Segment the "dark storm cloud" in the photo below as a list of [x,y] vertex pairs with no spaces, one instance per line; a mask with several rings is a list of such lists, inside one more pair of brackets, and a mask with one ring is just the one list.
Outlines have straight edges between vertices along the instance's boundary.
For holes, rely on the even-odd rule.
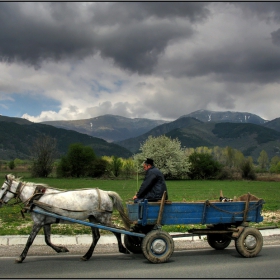
[[195,2],[150,2],[130,2],[122,3],[118,2],[116,3],[108,3],[92,7],[91,10],[94,15],[94,23],[99,24],[110,25],[122,22],[123,23],[129,23],[132,21],[142,21],[151,17],[164,19],[165,18],[186,18],[192,22],[201,21],[208,17],[210,13],[207,7],[210,4],[206,2],[195,3]]
[[[217,80],[262,83],[280,80],[280,64],[276,58],[280,56],[280,29],[271,31],[263,36],[268,38],[275,49],[263,44],[259,47],[259,41],[244,44],[237,36],[232,46],[226,46],[223,42],[214,49],[208,48],[207,43],[193,52],[191,57],[184,56],[183,51],[181,57],[171,58],[164,70],[156,69],[160,56],[164,54],[167,46],[174,42],[182,40],[192,40],[197,31],[197,25],[202,23],[206,25],[208,20],[216,16],[215,6],[210,2],[77,2],[0,2],[0,60],[7,62],[20,62],[37,67],[44,61],[52,60],[57,62],[66,59],[83,59],[98,52],[104,58],[112,59],[113,63],[120,68],[139,74],[151,74],[156,70],[158,74],[162,71],[176,77],[193,77],[211,75]],[[280,5],[276,2],[230,2],[220,4],[224,7],[229,6],[244,14],[244,18],[258,17],[259,21],[272,22],[280,22]],[[187,48],[184,53],[189,53]]]
[[280,29],[278,29],[278,30],[271,33],[272,41],[274,44],[280,46]]
[[[243,13],[250,16],[256,16],[261,20],[269,23],[271,22],[275,22],[280,23],[280,7],[279,2],[249,2],[245,3],[231,3],[234,5],[240,8]],[[277,30],[273,31],[272,30],[271,35],[272,43],[276,45],[280,46],[279,39],[279,35],[280,29]]]
[[[88,3],[84,4],[77,2],[27,3],[11,2],[0,2],[0,57],[2,61],[11,62],[21,62],[38,67],[45,60],[58,61],[62,59],[74,58],[81,59],[99,51],[103,57],[113,59],[116,65],[127,70],[140,73],[151,73],[159,55],[163,52],[170,40],[186,38],[192,35],[191,22],[200,21],[208,16],[207,3],[158,3],[139,2],[132,3]],[[174,18],[185,18],[191,23],[183,27],[178,25]],[[28,6],[33,9],[33,13],[28,13]]]
[[[245,2],[234,2],[222,4],[224,9],[226,4],[238,9],[233,12],[243,14],[242,19],[245,20],[241,23],[236,19],[236,26],[241,26],[236,33],[231,34],[234,37],[229,36],[231,30],[223,29],[224,35],[228,40],[216,45],[215,48],[207,46],[207,41],[205,41],[205,46],[199,46],[196,50],[192,50],[192,56],[179,57],[164,64],[164,71],[175,77],[196,77],[209,76],[217,81],[224,82],[256,83],[261,84],[280,82],[280,46],[280,28],[274,32],[275,24],[280,22],[280,3],[266,2]],[[258,28],[266,26],[266,28],[257,30]],[[260,24],[255,26],[253,22]],[[215,18],[217,13],[213,12]],[[223,24],[221,21],[221,28]]]
[[[239,82],[243,83],[252,82],[259,83],[280,82],[280,61],[275,57],[280,57],[280,49],[264,49],[261,47],[256,46],[249,48],[239,48],[235,45],[232,49],[223,47],[212,50],[194,52],[191,58],[178,60],[173,62],[177,67],[169,66],[174,70],[169,72],[176,77],[181,77],[185,76],[192,77],[198,77],[210,75],[217,81],[232,82]],[[279,31],[277,34],[279,44]],[[164,70],[168,70],[167,66]]]
[[252,15],[256,16],[261,20],[268,21],[266,22],[273,21],[280,22],[280,7],[279,2],[269,2],[263,1],[265,2],[232,2],[231,4],[237,7],[239,7],[242,12],[249,16],[253,16]]
[[[151,73],[154,67],[157,63],[158,57],[164,50],[169,42],[173,39],[179,38],[184,36],[187,37],[191,36],[192,31],[189,27],[184,28],[168,24],[161,23],[160,26],[155,24],[148,26],[144,23],[129,26],[120,32],[115,34],[113,33],[108,36],[104,36],[99,44],[102,57],[109,57],[114,58],[115,63],[122,68],[135,72],[147,74]],[[145,34],[142,34],[144,30]]]
[[[44,60],[51,59],[57,61],[65,57],[71,57],[73,56],[82,57],[93,52],[91,47],[92,43],[91,39],[84,35],[79,31],[82,26],[79,22],[75,25],[68,25],[70,19],[64,22],[52,12],[54,8],[52,4],[45,4],[44,7],[49,13],[54,15],[51,22],[40,17],[40,10],[32,17],[22,11],[22,7],[27,3],[0,3],[0,22],[1,26],[0,33],[0,54],[2,61],[12,62],[17,61],[21,61],[27,64],[38,66]],[[38,3],[32,3],[36,6]],[[63,14],[60,16],[63,18]]]

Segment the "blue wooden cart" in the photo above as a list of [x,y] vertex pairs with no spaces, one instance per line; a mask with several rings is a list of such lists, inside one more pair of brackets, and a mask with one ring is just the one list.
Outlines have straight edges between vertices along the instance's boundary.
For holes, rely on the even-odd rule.
[[[263,239],[259,230],[248,226],[248,222],[253,222],[258,223],[262,221],[261,211],[264,201],[249,194],[245,195],[245,201],[223,202],[212,201],[194,202],[177,202],[165,201],[165,193],[160,202],[149,202],[146,200],[140,203],[131,203],[127,204],[128,215],[133,225],[129,231],[115,227],[115,228],[73,219],[37,209],[32,210],[37,213],[47,215],[68,221],[124,234],[124,242],[127,249],[134,254],[143,253],[148,260],[153,263],[160,263],[165,262],[172,256],[174,249],[174,243],[173,238],[197,235],[207,235],[207,240],[210,246],[217,250],[225,249],[230,244],[231,240],[235,240],[235,246],[238,253],[244,257],[254,257],[261,251],[263,243]],[[207,225],[207,229],[193,229],[184,234],[172,235],[160,229],[164,225],[180,225],[182,224],[203,224]]]
[[[239,201],[226,202],[212,201],[207,200],[200,202],[177,202],[165,201],[164,195],[160,202],[149,202],[146,200],[140,203],[135,203],[127,204],[128,214],[130,219],[134,224],[133,231],[146,234],[144,238],[135,237],[132,235],[126,235],[124,240],[126,248],[134,253],[143,253],[148,260],[154,263],[158,263],[168,261],[174,250],[174,245],[173,238],[196,235],[206,235],[209,245],[217,250],[225,249],[231,242],[231,240],[235,240],[235,246],[238,253],[244,257],[254,257],[261,251],[263,243],[263,239],[260,232],[257,228],[249,227],[249,222],[253,222],[258,223],[262,221],[261,210],[264,202],[249,193],[239,198]],[[184,224],[198,224],[207,225],[206,229],[195,229],[189,230],[187,234],[172,235],[161,230],[161,225],[181,225]]]

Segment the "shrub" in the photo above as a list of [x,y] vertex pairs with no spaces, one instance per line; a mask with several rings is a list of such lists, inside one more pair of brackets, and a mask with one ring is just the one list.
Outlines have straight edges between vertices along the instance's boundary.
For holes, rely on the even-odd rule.
[[233,170],[230,168],[226,166],[224,168],[223,166],[218,174],[217,173],[216,179],[220,180],[233,179]]
[[218,175],[222,168],[222,166],[218,161],[214,160],[212,155],[203,153],[199,153],[195,152],[189,156],[190,167],[188,172],[188,176],[192,179],[207,179],[214,178]]
[[99,158],[98,158],[94,161],[93,161],[92,165],[88,174],[89,176],[94,177],[101,177],[106,173],[108,165],[108,163],[105,159]]
[[70,145],[66,156],[62,157],[57,169],[57,176],[62,177],[80,177],[87,176],[91,171],[92,165],[96,158],[95,154],[92,148],[83,145],[79,143],[75,143]]
[[12,161],[10,161],[8,165],[11,171],[12,170],[15,168],[15,163],[13,159]]
[[245,159],[241,165],[242,178],[244,179],[255,180],[256,178],[256,174],[254,170],[253,165],[251,161],[252,160],[246,159]]

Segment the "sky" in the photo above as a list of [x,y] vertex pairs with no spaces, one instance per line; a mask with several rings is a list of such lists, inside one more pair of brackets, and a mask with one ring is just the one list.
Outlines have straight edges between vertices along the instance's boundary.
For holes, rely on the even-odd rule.
[[161,119],[171,121],[198,110],[250,112],[268,120],[280,117],[280,2],[31,2],[0,2],[0,115],[24,118],[34,122],[87,119],[109,114],[133,118]]

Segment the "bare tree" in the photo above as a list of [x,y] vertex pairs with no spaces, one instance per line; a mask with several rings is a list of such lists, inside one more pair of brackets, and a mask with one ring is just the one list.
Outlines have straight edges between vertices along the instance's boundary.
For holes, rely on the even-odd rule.
[[48,177],[48,175],[52,172],[54,164],[55,159],[57,154],[56,145],[57,142],[56,139],[46,135],[41,135],[37,138],[36,138],[30,151],[32,158],[31,172],[33,177]]
[[260,153],[260,155],[258,159],[259,167],[260,165],[261,170],[267,171],[267,170],[269,163],[269,159],[266,151],[262,150]]

